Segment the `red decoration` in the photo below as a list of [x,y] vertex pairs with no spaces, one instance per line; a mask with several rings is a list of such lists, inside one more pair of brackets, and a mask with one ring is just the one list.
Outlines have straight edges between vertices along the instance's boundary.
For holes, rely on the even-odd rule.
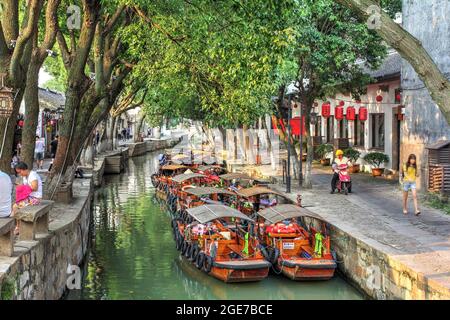
[[354,107],[353,106],[349,106],[347,109],[346,114],[346,119],[349,120],[353,121],[355,120],[355,116],[356,112]]
[[383,96],[381,95],[377,95],[376,100],[378,102],[382,102],[383,100]]
[[329,102],[325,102],[327,103],[322,104],[322,116],[326,118],[330,117],[331,113],[331,106]]
[[368,111],[366,107],[361,106],[359,109],[359,120],[364,121],[366,121],[368,117]]
[[345,101],[340,101],[339,106],[344,106],[345,105]]
[[[302,116],[301,118],[302,121],[300,122],[300,117],[295,117],[291,119],[291,123],[290,121],[291,127],[291,133],[294,135],[300,135],[301,130],[302,131],[302,135],[306,135],[306,129],[305,120],[305,116]],[[302,125],[299,124],[302,123]]]
[[21,119],[18,123],[19,128],[20,127],[23,127],[24,123],[23,119],[22,121]]
[[344,117],[344,108],[342,106],[339,106],[335,107],[335,116],[336,120],[342,120]]

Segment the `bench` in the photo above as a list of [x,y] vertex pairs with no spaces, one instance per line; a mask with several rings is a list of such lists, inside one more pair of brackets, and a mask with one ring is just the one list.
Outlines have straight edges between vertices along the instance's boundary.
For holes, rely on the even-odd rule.
[[49,226],[49,213],[53,206],[54,201],[43,200],[39,205],[29,206],[19,209],[16,214],[15,219],[20,220],[19,229],[19,240],[35,240],[36,234],[47,234]]
[[14,249],[13,248],[13,242],[14,240],[13,231],[15,227],[15,223],[14,219],[10,218],[0,218],[0,256],[7,256],[11,257],[13,254]]

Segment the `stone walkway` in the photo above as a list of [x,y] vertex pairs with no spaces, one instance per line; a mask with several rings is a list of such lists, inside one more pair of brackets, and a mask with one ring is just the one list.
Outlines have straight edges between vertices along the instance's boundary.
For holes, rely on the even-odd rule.
[[[289,197],[294,200],[299,192],[302,196],[302,204],[310,210],[320,215],[329,222],[344,231],[395,259],[437,284],[445,291],[450,292],[450,216],[438,210],[420,204],[422,214],[418,218],[413,214],[414,210],[411,199],[408,217],[402,214],[401,193],[400,187],[396,181],[389,181],[364,174],[352,176],[354,193],[347,196],[338,194],[330,194],[330,172],[315,168],[313,172],[313,190],[298,190],[297,181],[293,181],[293,189]],[[280,191],[285,191],[285,187],[279,184],[272,187]]]

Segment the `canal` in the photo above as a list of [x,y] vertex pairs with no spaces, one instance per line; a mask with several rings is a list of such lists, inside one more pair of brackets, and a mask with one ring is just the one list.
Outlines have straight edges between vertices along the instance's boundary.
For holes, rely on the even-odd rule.
[[126,173],[121,175],[105,176],[105,184],[95,192],[93,208],[94,212],[94,225],[90,249],[83,271],[82,289],[69,292],[68,299],[244,299],[363,299],[362,295],[338,276],[329,281],[319,282],[296,282],[272,274],[266,279],[258,283],[226,284],[205,274],[180,257],[173,240],[169,214],[155,198],[150,176],[158,168],[156,154],[148,154],[144,156],[130,159]]

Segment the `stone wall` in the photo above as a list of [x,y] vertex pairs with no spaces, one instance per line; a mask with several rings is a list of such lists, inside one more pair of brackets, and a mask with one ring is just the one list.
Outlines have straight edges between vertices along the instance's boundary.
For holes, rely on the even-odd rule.
[[[405,120],[401,128],[401,161],[405,162],[409,154],[413,153],[417,155],[421,169],[420,185],[426,188],[427,170],[427,153],[424,146],[440,139],[450,139],[450,127],[437,106],[433,101],[417,74],[407,61],[403,61],[402,76],[403,99],[405,107]],[[450,77],[450,43],[449,39],[450,33],[450,2],[446,0],[403,0],[403,27],[419,40],[443,73]]]
[[67,271],[68,265],[80,265],[85,255],[87,248],[92,195],[92,187],[91,180],[77,180],[74,184],[74,192],[77,196],[70,205],[56,204],[50,215],[51,220],[49,234],[36,237],[36,241],[19,241],[14,244],[15,253],[14,257],[0,257],[0,285],[3,299],[33,300],[50,299],[59,299],[63,294],[66,288],[66,281],[68,277]]
[[[375,241],[368,238],[362,240],[340,229],[332,224],[328,223],[327,228],[331,238],[331,247],[336,253],[336,259],[338,263],[338,270],[343,274],[345,278],[368,297],[372,299],[385,300],[396,300],[400,299],[409,300],[414,299],[425,300],[445,300],[450,299],[450,294],[448,290],[433,280],[410,268],[401,262],[401,257],[390,255],[377,249],[375,244],[370,243]],[[307,219],[307,224],[316,224],[311,219]],[[317,224],[316,228],[321,228]]]

